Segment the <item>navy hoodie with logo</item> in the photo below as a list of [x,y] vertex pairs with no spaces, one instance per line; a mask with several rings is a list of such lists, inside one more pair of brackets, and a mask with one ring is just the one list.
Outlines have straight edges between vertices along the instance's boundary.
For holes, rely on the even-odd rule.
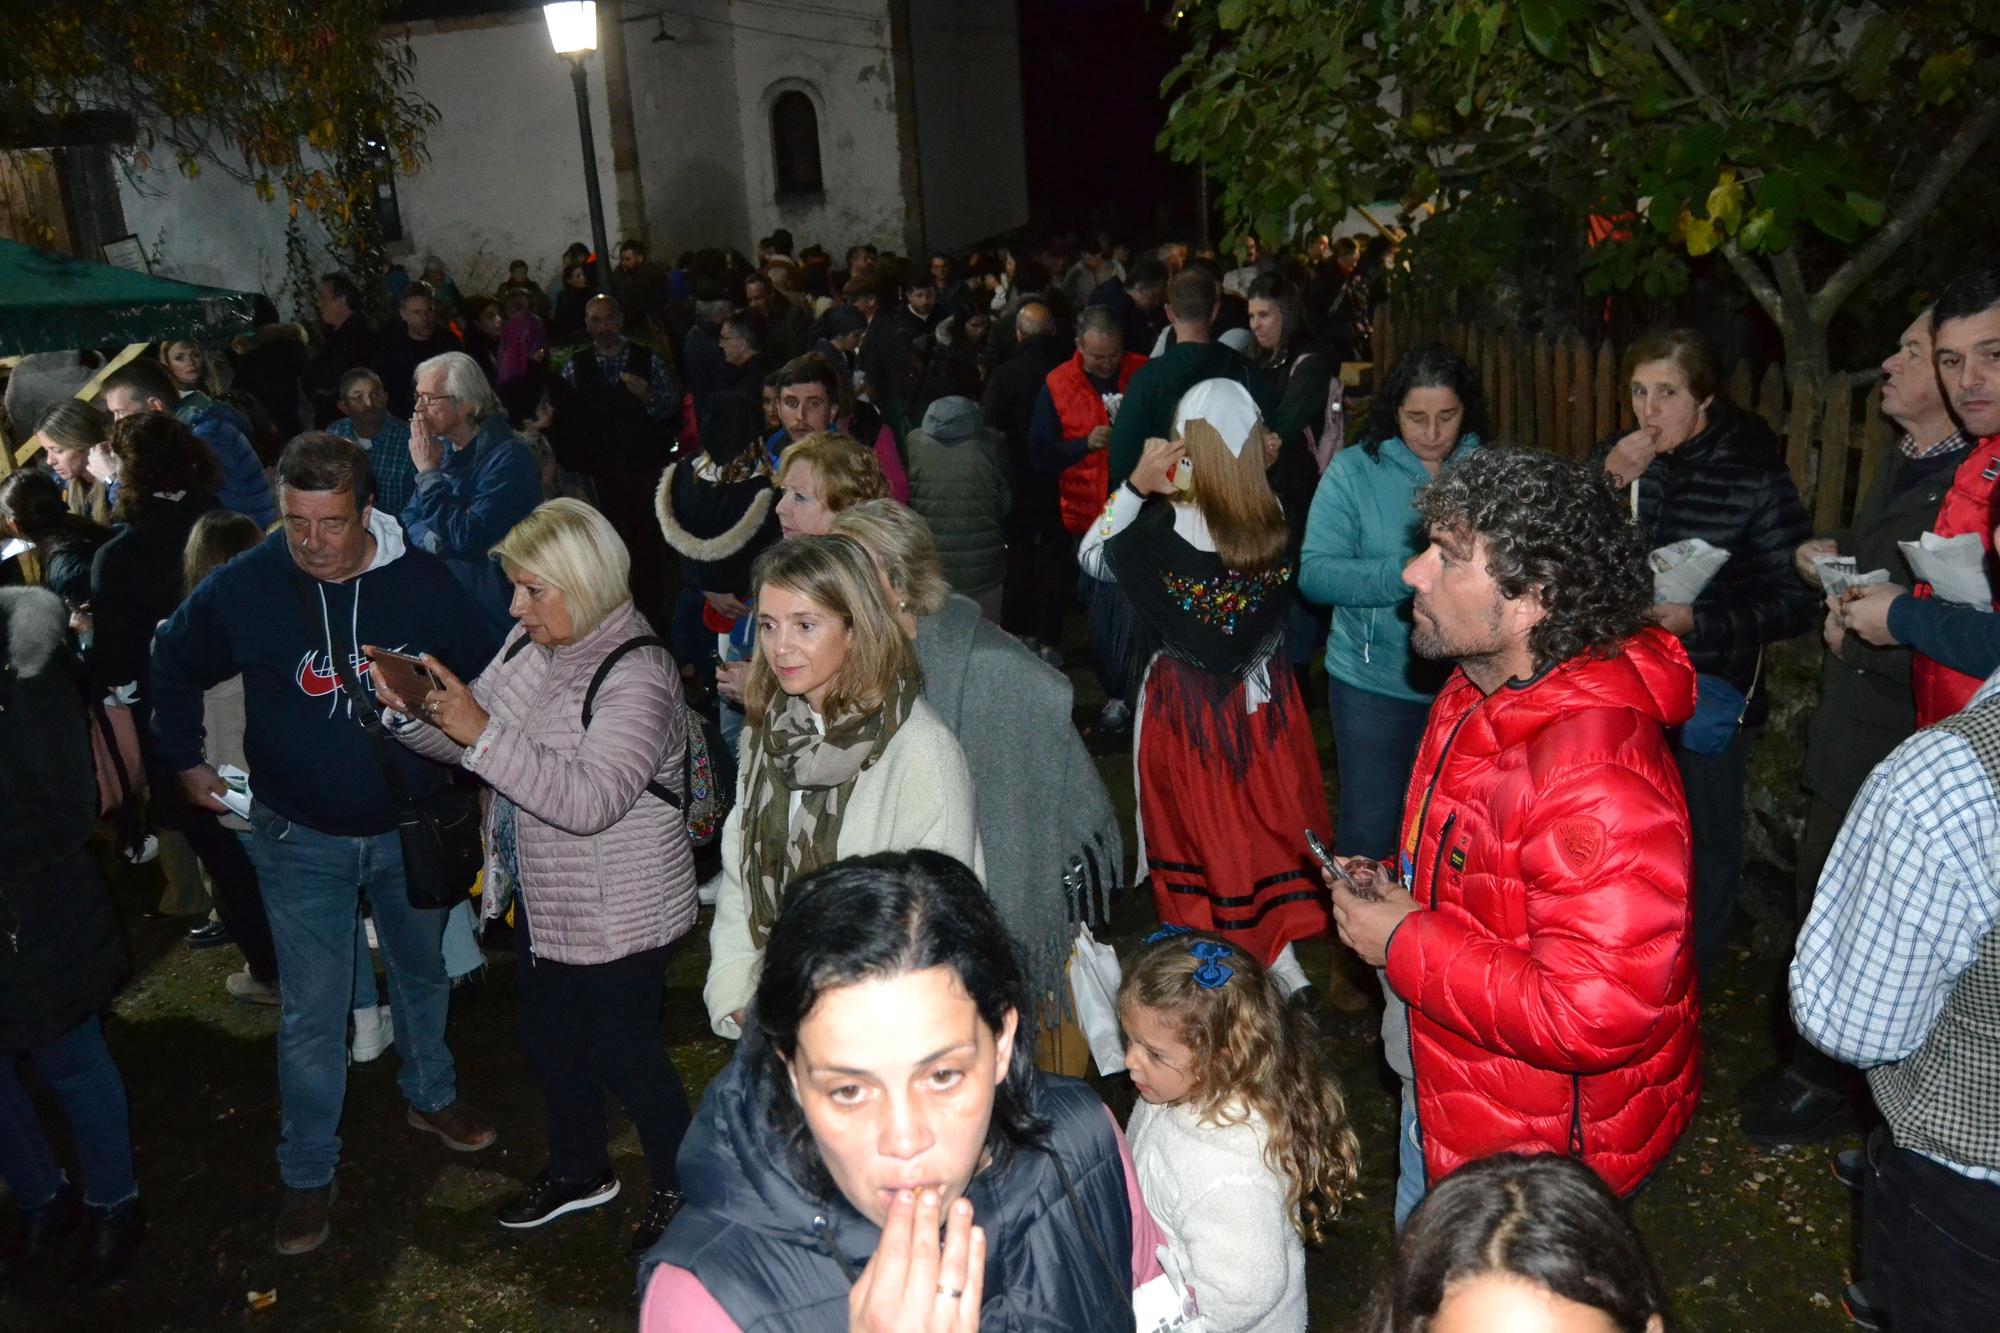
[[[354,719],[334,665],[336,655],[347,658],[372,696],[371,665],[357,655],[359,644],[434,655],[463,680],[472,680],[498,649],[498,637],[441,559],[406,547],[395,519],[377,511],[369,524],[377,547],[368,569],[345,583],[325,583],[298,569],[281,531],[204,579],[157,634],[152,665],[153,727],[163,763],[177,773],[204,763],[203,691],[240,673],[244,680],[246,757],[254,800],[294,823],[334,836],[373,836],[394,828],[391,800],[375,742]],[[391,741],[389,747],[409,795],[425,794],[441,783],[446,771]]]

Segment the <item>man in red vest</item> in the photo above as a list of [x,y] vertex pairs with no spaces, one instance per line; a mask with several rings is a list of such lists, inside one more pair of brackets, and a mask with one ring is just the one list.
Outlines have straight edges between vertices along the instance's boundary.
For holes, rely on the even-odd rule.
[[[2000,268],[1967,272],[1947,286],[1936,303],[1933,324],[1934,359],[1940,384],[1957,418],[1977,442],[1957,469],[1932,530],[1945,538],[1975,532],[1992,560],[1996,491],[2000,489]],[[1912,679],[1919,728],[1961,711],[1985,677],[2000,665],[2000,617],[1987,608],[1954,605],[1932,595],[1928,584],[1918,583],[1913,590],[1885,584],[1854,591],[1838,609],[1847,631],[1875,645],[1903,644],[1913,648]]]
[[[1113,413],[1133,373],[1147,361],[1144,356],[1124,351],[1124,320],[1108,306],[1087,306],[1078,316],[1075,355],[1047,375],[1032,410],[1029,434],[1029,461],[1041,473],[1058,473],[1059,516],[1072,547],[1102,511],[1110,488],[1108,455]],[[1094,608],[1091,639],[1098,659],[1096,669],[1107,699],[1099,720],[1106,730],[1120,731],[1130,720],[1118,667],[1105,655],[1101,600],[1114,595],[1087,578],[1083,585],[1088,609]]]

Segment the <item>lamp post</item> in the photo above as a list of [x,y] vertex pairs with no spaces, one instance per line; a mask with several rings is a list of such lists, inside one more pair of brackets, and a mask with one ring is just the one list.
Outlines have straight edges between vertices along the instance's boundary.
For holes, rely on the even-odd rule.
[[585,62],[598,43],[595,0],[562,0],[543,5],[554,51],[569,59],[576,102],[588,204],[600,284],[610,261],[589,105]]

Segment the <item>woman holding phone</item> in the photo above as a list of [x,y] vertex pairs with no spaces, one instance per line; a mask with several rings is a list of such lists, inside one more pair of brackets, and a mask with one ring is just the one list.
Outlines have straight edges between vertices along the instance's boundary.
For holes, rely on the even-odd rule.
[[493,549],[513,590],[509,611],[518,623],[498,655],[468,686],[429,654],[421,662],[437,686],[412,699],[409,665],[372,646],[377,695],[402,718],[396,734],[415,751],[440,762],[455,762],[487,783],[485,915],[490,921],[515,900],[523,1046],[543,1097],[549,1133],[548,1165],[498,1213],[501,1226],[525,1230],[611,1201],[621,1188],[608,1156],[604,1095],[615,1094],[635,1124],[651,1178],[651,1193],[630,1237],[634,1254],[650,1249],[682,1202],[675,1162],[691,1116],[687,1096],[658,1034],[666,965],[696,913],[694,867],[682,813],[686,716],[676,665],[630,598],[628,551],[606,518],[580,501],[564,498],[540,504]]

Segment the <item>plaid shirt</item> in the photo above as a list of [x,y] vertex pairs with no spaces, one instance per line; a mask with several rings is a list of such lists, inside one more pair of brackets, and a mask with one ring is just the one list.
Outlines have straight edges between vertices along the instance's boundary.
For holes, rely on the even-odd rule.
[[[1801,932],[1789,978],[1793,1013],[1800,1032],[1825,1053],[1861,1069],[1903,1061],[1927,1041],[1961,973],[1974,962],[1982,938],[2000,924],[2000,797],[1968,740],[1949,731],[1919,731],[1874,769],[1852,806],[1819,881],[1813,907]],[[2000,1172],[1943,1160],[1969,1178],[2000,1182]],[[2000,695],[2000,671],[1976,693],[1969,708]]]
[[1906,458],[1918,461],[1940,455],[1955,449],[1969,448],[1974,441],[1962,430],[1956,430],[1948,436],[1926,447],[1918,447],[1912,434],[1905,433],[1898,442],[1897,447]]
[[[376,507],[385,513],[397,517],[414,493],[416,472],[409,452],[410,430],[408,424],[391,416],[385,416],[384,424],[364,447],[368,452],[376,489]],[[329,427],[330,433],[359,442],[351,419],[343,416]]]

